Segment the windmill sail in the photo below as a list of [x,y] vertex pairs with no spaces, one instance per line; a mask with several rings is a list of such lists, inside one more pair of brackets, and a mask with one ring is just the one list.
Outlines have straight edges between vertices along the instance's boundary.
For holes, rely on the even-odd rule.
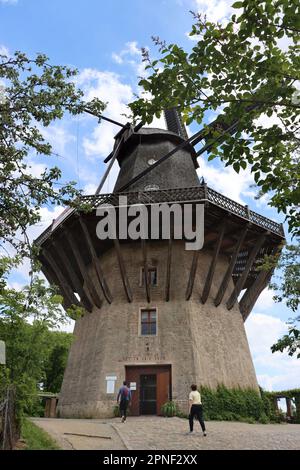
[[187,141],[188,137],[186,129],[181,117],[180,113],[177,108],[173,107],[173,108],[165,110],[164,111],[165,120],[167,125],[168,130],[177,134]]

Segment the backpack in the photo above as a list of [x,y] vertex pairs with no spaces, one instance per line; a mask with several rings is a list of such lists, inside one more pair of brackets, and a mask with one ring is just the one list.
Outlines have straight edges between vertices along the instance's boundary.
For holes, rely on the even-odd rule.
[[121,399],[125,399],[127,400],[129,394],[129,390],[128,388],[124,386],[122,389],[121,394]]

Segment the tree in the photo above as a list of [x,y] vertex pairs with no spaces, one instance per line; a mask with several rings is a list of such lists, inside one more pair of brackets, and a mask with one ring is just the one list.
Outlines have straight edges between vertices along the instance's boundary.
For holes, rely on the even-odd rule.
[[[221,126],[206,127],[206,140],[212,144],[209,160],[218,156],[226,165],[232,165],[236,172],[249,166],[261,194],[270,193],[269,204],[285,214],[292,233],[299,233],[299,217],[296,206],[300,203],[299,176],[299,119],[300,97],[296,82],[300,77],[299,39],[300,35],[299,1],[295,0],[246,0],[233,3],[233,8],[242,10],[241,14],[234,14],[226,25],[213,23],[200,14],[193,14],[195,23],[189,36],[197,40],[190,53],[175,44],[167,44],[158,38],[153,38],[161,54],[155,61],[150,58],[148,50],[143,49],[143,57],[150,75],[138,83],[145,90],[140,97],[129,105],[134,116],[150,124],[154,115],[159,116],[164,108],[179,107],[185,121],[188,125],[194,121],[201,125],[210,112],[219,112],[218,122]],[[235,119],[239,120],[233,136],[223,128],[229,126]],[[278,45],[283,40],[289,45],[284,52]],[[270,126],[263,126],[260,121],[270,118]]]
[[296,355],[297,358],[300,359],[300,316],[297,316],[289,322],[289,330],[287,335],[283,335],[271,348],[272,353],[278,351],[282,352],[286,350],[290,356]]
[[30,168],[30,159],[34,159],[36,155],[52,155],[51,145],[43,137],[41,128],[48,126],[57,119],[61,119],[66,112],[73,114],[81,113],[87,107],[100,115],[104,108],[104,103],[96,98],[87,104],[82,100],[83,93],[75,88],[74,77],[77,71],[68,67],[48,64],[48,59],[45,55],[39,54],[33,59],[28,58],[24,53],[17,52],[11,57],[0,55],[0,182],[1,189],[0,196],[0,244],[5,247],[7,243],[12,244],[20,253],[32,255],[27,234],[27,228],[40,220],[40,208],[47,203],[69,205],[74,203],[74,196],[78,195],[73,181],[62,186],[59,182],[61,171],[56,167],[46,169],[38,178],[32,174]]
[[69,333],[53,331],[49,331],[49,353],[44,365],[45,377],[43,381],[43,388],[47,391],[54,392],[59,392],[62,384],[64,372],[66,366],[69,349],[71,344],[73,340],[73,335]]
[[[294,312],[297,312],[300,301],[300,255],[299,242],[296,244],[286,246],[280,258],[277,271],[278,274],[273,277],[270,287],[275,290],[275,296],[272,298],[277,302],[285,302],[287,306]],[[297,316],[288,322],[288,334],[281,337],[271,348],[273,353],[277,351],[282,352],[286,350],[290,356],[297,355],[297,358],[300,358],[300,316]],[[273,262],[271,260],[267,260],[267,263]]]
[[[54,389],[49,391],[58,391],[61,385],[67,352],[72,339],[72,335],[51,330],[59,324],[66,324],[67,316],[60,305],[63,300],[54,287],[47,287],[44,282],[36,276],[32,277],[30,286],[26,286],[21,290],[15,290],[8,285],[7,279],[10,269],[16,266],[17,261],[10,258],[0,258],[0,307],[0,338],[5,341],[7,361],[5,370],[0,370],[2,380],[15,385],[17,393],[18,410],[20,414],[31,413],[35,405],[38,391],[53,385]],[[58,366],[54,374],[54,367]]]
[[[61,307],[62,299],[54,287],[49,287],[38,277],[39,264],[36,259],[37,250],[31,246],[27,232],[28,228],[40,220],[40,209],[44,204],[71,205],[80,204],[74,198],[79,194],[73,181],[62,186],[59,181],[62,172],[56,167],[47,169],[38,177],[31,173],[30,162],[37,155],[51,156],[52,152],[51,145],[43,139],[42,128],[48,126],[57,119],[61,119],[65,113],[78,114],[87,109],[100,116],[105,106],[98,98],[85,104],[82,91],[76,89],[74,80],[77,70],[67,67],[48,64],[47,56],[40,54],[31,59],[19,51],[11,57],[0,55],[0,245],[5,251],[11,244],[17,252],[16,257],[0,256],[0,337],[5,340],[7,351],[7,367],[0,370],[2,384],[16,384],[18,409],[20,413],[31,413],[39,388],[47,384],[58,388],[62,379],[62,370],[66,357],[67,341],[66,336],[57,334],[50,331],[54,327],[65,322],[68,316],[75,318],[82,314],[82,310],[73,305],[66,313]],[[19,291],[8,286],[7,278],[11,269],[19,266],[25,256],[29,256],[32,264],[30,284]],[[54,359],[59,365],[56,379],[53,373]]]

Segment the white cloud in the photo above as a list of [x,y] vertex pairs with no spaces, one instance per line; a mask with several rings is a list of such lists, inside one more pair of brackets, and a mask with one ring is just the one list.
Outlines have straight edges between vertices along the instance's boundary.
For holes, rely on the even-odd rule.
[[113,61],[117,63],[117,64],[121,64],[123,63],[123,59],[122,59],[121,55],[114,53],[113,52],[112,57]]
[[149,126],[145,125],[144,127],[149,127],[162,129],[166,129],[166,125],[165,120],[163,112],[160,117],[161,118],[154,117],[153,120]]
[[128,59],[129,56],[137,56],[141,57],[141,50],[138,46],[136,41],[126,42],[124,49],[122,49],[119,53],[115,53],[115,51],[112,55],[112,58],[116,63],[121,64]]
[[218,22],[223,22],[229,19],[232,14],[233,14],[233,10],[231,6],[233,2],[232,0],[194,0],[195,5],[198,11],[206,15],[209,21]]
[[[121,78],[118,74],[111,72],[104,72],[93,69],[84,69],[79,75],[77,82],[80,87],[84,90],[86,99],[89,100],[96,97],[108,103],[105,112],[105,116],[109,117],[119,122],[123,123],[127,122],[124,114],[129,115],[129,110],[126,104],[134,99],[134,91],[130,85],[122,82]],[[93,156],[106,157],[111,151],[114,144],[114,136],[120,129],[119,127],[103,120],[100,125],[98,124],[91,133],[91,137],[85,137],[83,140],[83,147],[85,152],[88,157],[95,157]],[[156,127],[165,128],[163,115],[161,118],[154,118],[151,127]],[[133,44],[132,49],[136,47]]]
[[10,3],[11,5],[14,4],[18,3],[18,0],[0,0],[0,3],[9,5]]
[[254,197],[255,191],[250,188],[250,185],[254,183],[253,178],[249,169],[241,170],[238,174],[231,166],[225,167],[217,167],[203,159],[199,161],[200,166],[198,173],[199,176],[203,176],[208,185],[217,191],[242,204],[247,204],[243,198],[247,196]]
[[58,330],[70,333],[73,333],[75,324],[75,321],[70,319],[69,319],[68,323],[60,325],[60,328],[59,326]]
[[[50,209],[46,207],[41,208],[39,212],[42,219],[36,224],[29,227],[26,232],[30,242],[33,242],[47,227],[51,225],[52,221],[54,220],[63,212],[64,208],[60,206],[56,206]],[[10,278],[11,279],[10,284],[11,285],[16,282],[20,285],[19,281],[15,281],[15,275],[21,276],[22,280],[22,283],[26,284],[29,280],[29,273],[31,269],[30,262],[29,258],[25,258],[22,263],[18,267],[17,269],[12,270]],[[7,248],[12,257],[14,254],[14,250],[8,246]],[[16,237],[22,238],[21,233],[17,233]]]
[[9,51],[7,47],[3,45],[0,44],[0,55],[3,55],[9,57],[10,53],[9,55]]
[[27,166],[28,164],[26,173],[31,175],[32,177],[39,178],[44,171],[45,171],[47,167],[46,165],[42,163],[34,162],[34,161],[29,159],[27,164]]
[[291,357],[286,353],[277,352],[272,354],[270,348],[281,336],[287,332],[287,325],[280,319],[272,316],[260,313],[253,313],[249,318],[245,324],[249,344],[257,374],[259,384],[264,388],[268,390],[276,390],[300,387],[300,361],[295,357]]
[[145,75],[145,65],[142,60],[141,48],[138,47],[137,41],[132,41],[126,43],[124,48],[119,53],[113,52],[112,54],[112,58],[114,62],[120,65],[128,65],[132,66],[137,75],[140,76]]
[[53,153],[56,153],[63,156],[65,155],[67,145],[71,143],[76,141],[76,137],[67,130],[68,123],[65,119],[64,121],[57,123],[52,124],[47,127],[42,127],[41,125],[37,125],[39,130],[47,142],[51,143]]
[[16,281],[8,281],[8,287],[11,289],[13,289],[17,291],[20,291],[24,288],[24,284]]
[[31,227],[30,228],[29,236],[31,240],[32,240],[38,237],[52,222],[54,220],[64,211],[64,207],[60,206],[54,206],[54,207],[50,209],[47,207],[42,207],[39,212],[41,217],[41,218],[40,222]]
[[269,128],[273,126],[273,125],[277,125],[281,128],[283,129],[283,125],[279,118],[276,114],[276,112],[271,116],[267,116],[266,114],[262,114],[254,121],[255,125],[260,126],[261,126],[264,128]]
[[91,183],[87,183],[87,184],[83,186],[83,193],[86,195],[91,195],[95,194],[97,188],[97,184]]
[[255,309],[260,311],[261,310],[265,311],[269,310],[270,312],[271,307],[275,306],[275,301],[274,303],[273,296],[275,295],[275,291],[271,289],[265,288],[260,295],[255,305]]
[[[107,107],[104,115],[122,123],[126,123],[126,117],[121,114],[128,114],[127,103],[133,100],[133,91],[130,85],[123,83],[118,74],[111,72],[104,72],[93,69],[84,69],[79,75],[77,79],[77,84],[82,88],[85,93],[85,99],[90,100],[96,97],[108,103]],[[98,156],[102,158],[107,156],[112,149],[114,142],[114,135],[119,131],[119,127],[103,120],[100,125],[98,124],[94,129],[90,137],[83,138],[83,147],[85,152],[88,157],[93,157]]]

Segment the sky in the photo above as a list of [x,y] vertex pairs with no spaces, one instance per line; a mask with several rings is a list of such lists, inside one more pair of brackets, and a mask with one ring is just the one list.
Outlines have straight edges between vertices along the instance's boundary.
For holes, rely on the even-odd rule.
[[[108,103],[105,115],[123,123],[126,123],[127,103],[134,100],[134,93],[139,93],[138,78],[145,74],[141,58],[140,47],[148,47],[152,57],[157,53],[150,36],[158,36],[168,42],[178,43],[187,49],[193,48],[193,42],[187,37],[193,21],[189,10],[204,12],[212,21],[225,21],[232,14],[231,1],[225,0],[125,0],[50,0],[0,0],[0,53],[11,54],[18,49],[31,57],[40,52],[45,53],[52,64],[67,65],[78,69],[77,84],[85,93],[87,99],[97,97]],[[63,181],[75,180],[84,193],[93,195],[105,169],[104,159],[110,152],[114,143],[113,136],[120,129],[104,121],[99,125],[94,117],[86,115],[78,117],[67,117],[52,124],[42,131],[58,156],[44,157],[30,156],[32,174],[39,175],[44,168],[56,165],[63,170]],[[285,354],[271,353],[270,347],[287,329],[286,322],[293,314],[282,304],[274,304],[272,290],[264,290],[245,325],[247,335],[259,384],[267,390],[277,390],[300,387],[300,361]],[[248,170],[238,173],[215,160],[208,162],[205,155],[199,158],[199,176],[204,176],[209,186],[238,202],[249,205],[251,209],[282,223],[284,217],[268,206],[266,197],[258,201],[254,199],[256,192],[252,187],[253,179]],[[41,209],[42,222],[29,230],[32,240],[61,213],[61,208],[48,206]],[[26,262],[18,271],[13,273],[10,282],[15,287],[21,287],[27,280],[28,266]],[[115,165],[102,191],[111,192],[119,169]],[[151,126],[166,128],[163,118],[154,120]],[[194,132],[199,128],[193,127],[188,132]],[[74,324],[70,324],[67,329],[72,330]]]

